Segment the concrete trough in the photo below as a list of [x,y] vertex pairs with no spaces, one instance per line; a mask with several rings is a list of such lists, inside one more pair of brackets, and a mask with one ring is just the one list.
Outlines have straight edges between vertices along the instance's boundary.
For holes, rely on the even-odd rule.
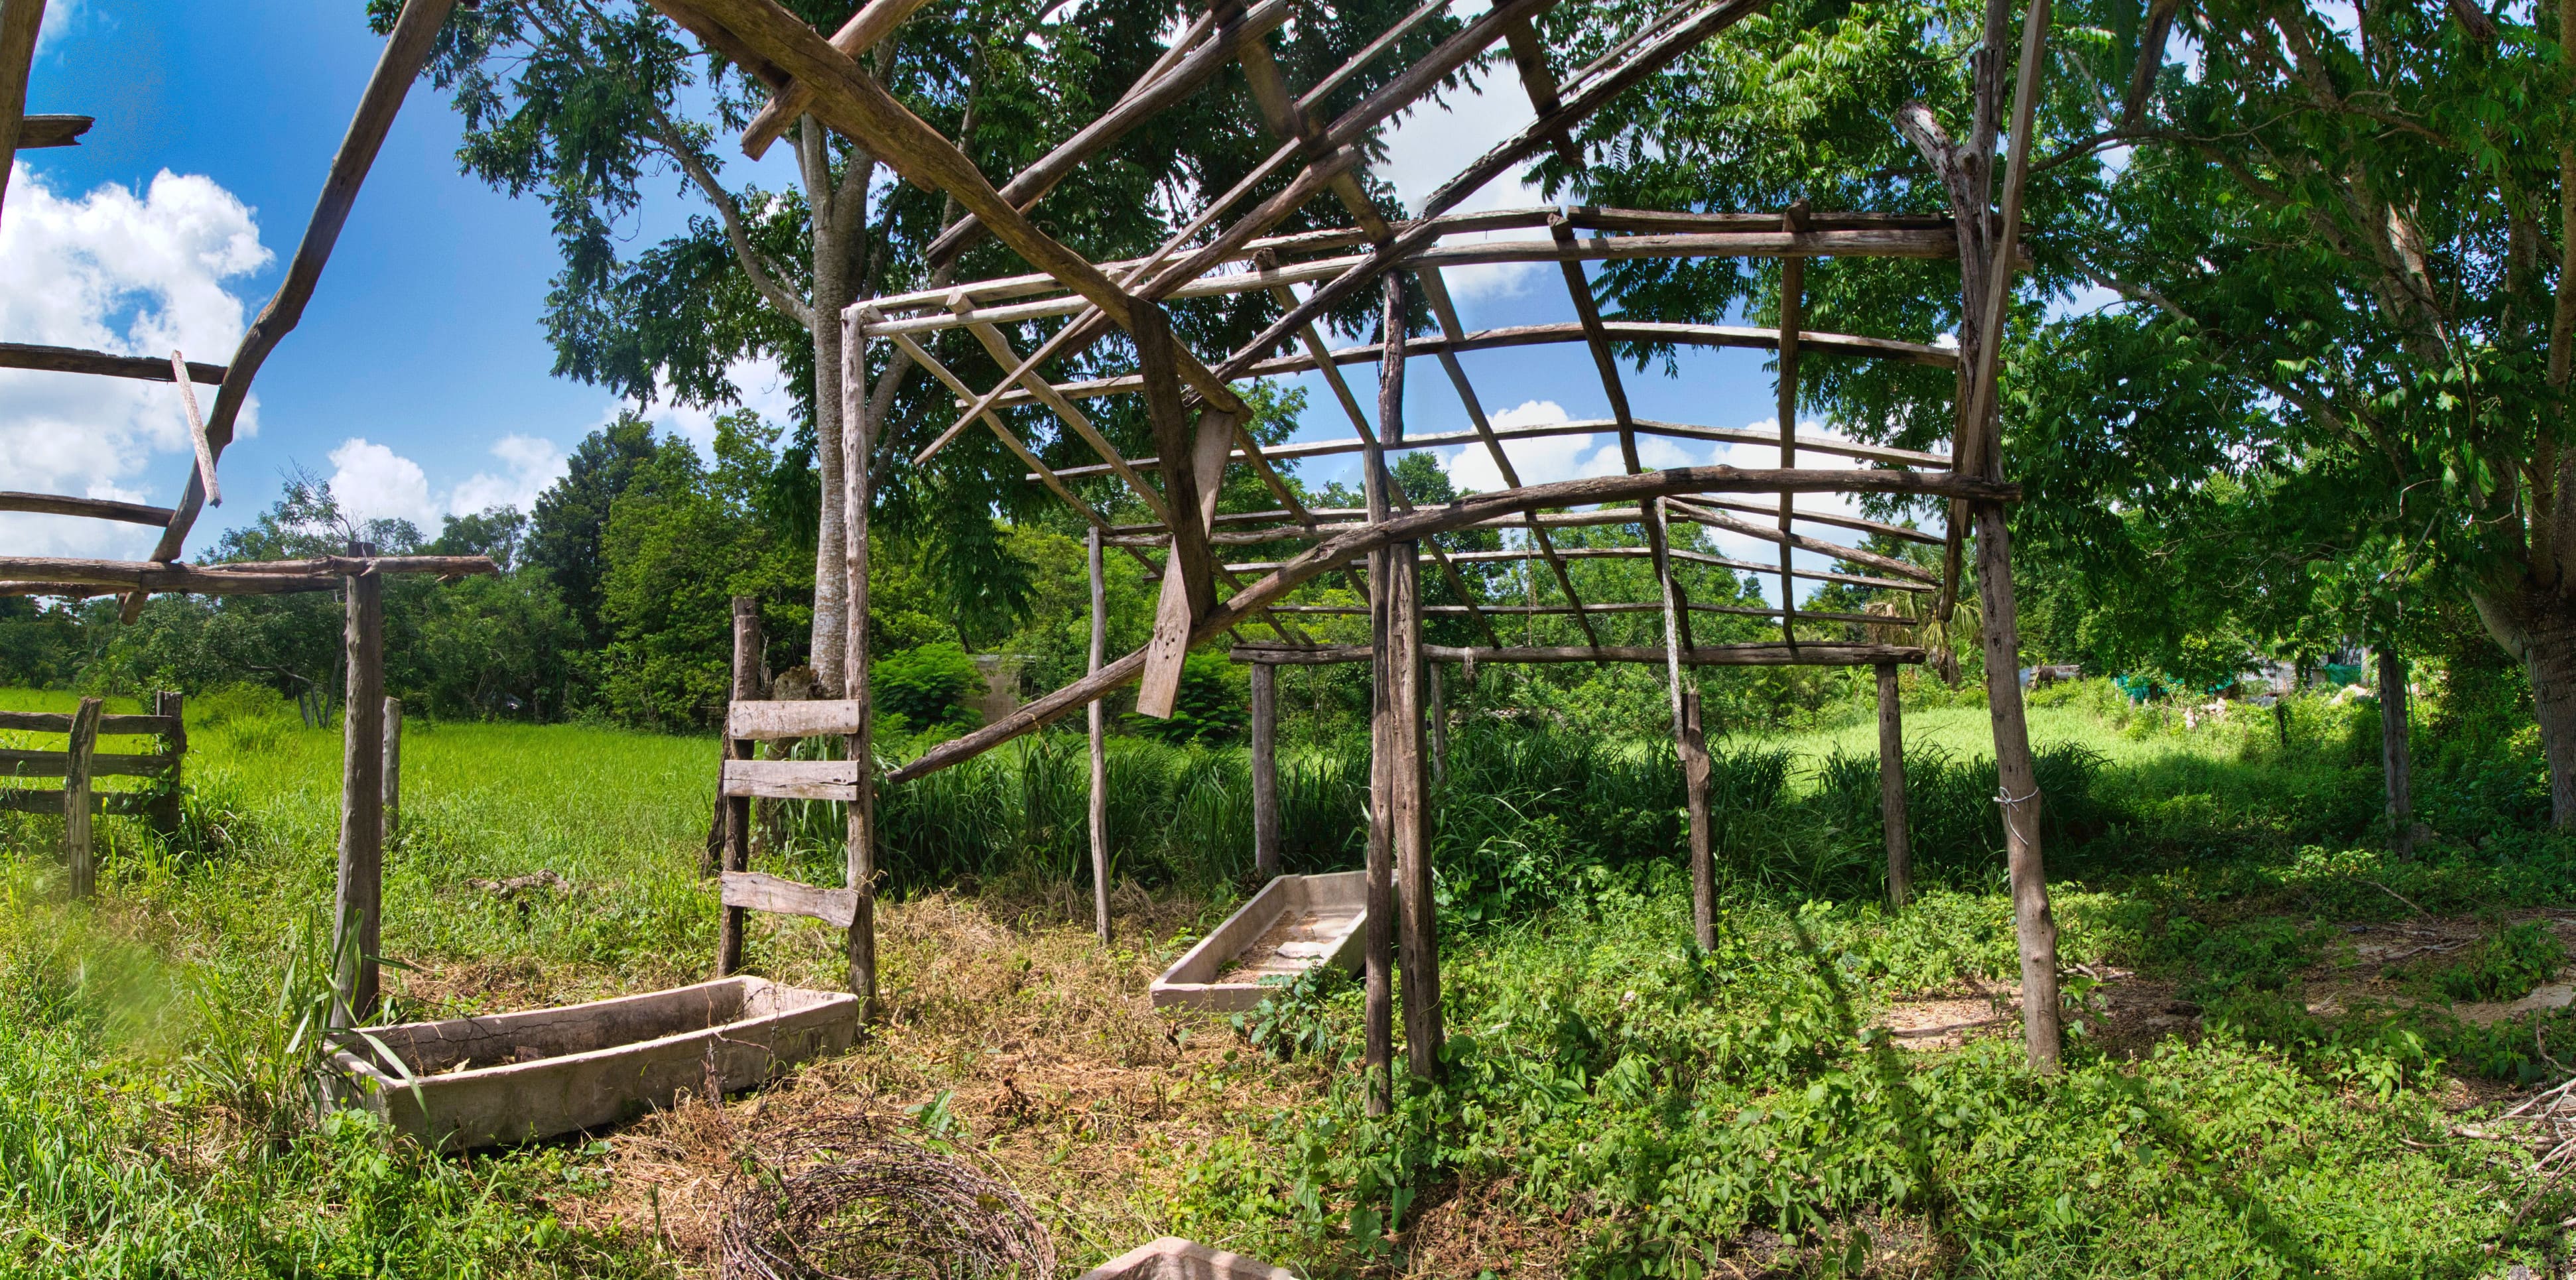
[[1305,971],[1327,964],[1356,972],[1362,961],[1366,920],[1366,872],[1354,871],[1320,875],[1276,877],[1152,983],[1151,996],[1154,1007],[1191,1007],[1227,1012],[1250,1010],[1272,992]]
[[490,1016],[367,1028],[418,1081],[408,1087],[371,1044],[352,1036],[334,1058],[333,1095],[337,1105],[373,1111],[425,1145],[452,1150],[526,1141],[624,1122],[704,1088],[710,1064],[725,1091],[753,1087],[794,1062],[847,1050],[858,1029],[860,1004],[853,995],[782,986],[757,977],[735,976],[676,989]]

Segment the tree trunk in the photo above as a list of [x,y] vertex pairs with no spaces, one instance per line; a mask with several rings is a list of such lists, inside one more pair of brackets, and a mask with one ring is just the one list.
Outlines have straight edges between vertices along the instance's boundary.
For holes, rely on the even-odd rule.
[[843,408],[842,311],[853,299],[851,246],[844,228],[866,221],[833,217],[835,196],[824,131],[810,116],[804,120],[800,140],[812,231],[812,281],[809,328],[813,345],[815,439],[820,485],[814,597],[809,653],[819,697],[845,697],[847,605]]
[[2576,598],[2520,580],[2501,590],[2472,594],[2471,598],[2492,637],[2508,652],[2523,662],[2535,696],[2535,711],[2550,781],[2553,825],[2561,829],[2576,828]]
[[2391,643],[2383,643],[2377,656],[2377,675],[2382,727],[2383,768],[2386,808],[2390,829],[2390,850],[2402,858],[2412,854],[2411,760],[2405,663]]

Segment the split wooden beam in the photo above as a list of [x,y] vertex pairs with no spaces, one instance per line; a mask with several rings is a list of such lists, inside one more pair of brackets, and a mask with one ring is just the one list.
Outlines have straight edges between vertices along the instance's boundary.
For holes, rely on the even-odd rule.
[[[246,404],[251,381],[280,341],[298,324],[375,159],[411,85],[417,80],[457,0],[405,0],[330,169],[314,210],[278,290],[254,320],[225,368],[204,432],[209,458],[218,458],[234,437],[236,418]],[[172,517],[148,559],[158,562],[176,561],[208,496],[193,469]],[[128,624],[140,616],[144,592],[127,593],[121,615]]]
[[[1314,547],[1221,603],[1193,627],[1193,643],[1214,637],[1308,582],[1380,546],[1419,539],[1517,512],[1707,492],[1869,492],[1921,498],[1976,497],[2004,503],[2019,500],[2020,487],[2001,481],[1955,474],[1900,471],[1780,471],[1711,466],[1662,469],[1633,476],[1592,477],[1482,494],[1378,522]],[[1031,731],[1139,678],[1146,661],[1139,649],[1076,682],[1034,700],[985,727],[936,746],[884,775],[891,782],[905,782],[965,760]]]
[[227,595],[272,594],[339,589],[343,577],[362,572],[381,574],[420,573],[445,577],[497,573],[498,567],[486,557],[421,556],[417,557],[321,557],[287,561],[198,566],[181,563],[130,562],[50,557],[0,557],[0,594],[14,586],[41,585],[49,590],[26,594],[152,592]]

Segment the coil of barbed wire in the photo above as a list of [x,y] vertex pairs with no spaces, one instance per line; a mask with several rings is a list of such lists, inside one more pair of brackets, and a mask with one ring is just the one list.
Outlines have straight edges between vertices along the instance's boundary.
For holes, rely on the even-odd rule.
[[719,1233],[718,1252],[722,1280],[1045,1280],[1056,1271],[1052,1242],[1023,1199],[1009,1186],[956,1159],[913,1144],[876,1135],[856,1121],[800,1135],[791,1153],[762,1167],[737,1197]]

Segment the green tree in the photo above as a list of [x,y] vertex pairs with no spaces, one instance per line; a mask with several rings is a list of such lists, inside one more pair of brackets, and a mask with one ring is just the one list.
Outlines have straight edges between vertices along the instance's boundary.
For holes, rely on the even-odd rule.
[[593,432],[572,452],[565,474],[537,498],[524,549],[527,564],[546,573],[560,593],[584,647],[595,649],[608,641],[609,627],[603,613],[607,561],[605,541],[612,508],[628,492],[649,495],[696,484],[701,464],[685,439],[658,436],[649,422],[629,412]]

